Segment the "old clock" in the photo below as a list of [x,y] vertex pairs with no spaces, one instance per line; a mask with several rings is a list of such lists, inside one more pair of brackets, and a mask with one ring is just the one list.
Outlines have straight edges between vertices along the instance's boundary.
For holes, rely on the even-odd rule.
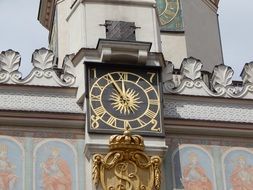
[[161,31],[183,31],[183,29],[182,12],[180,4],[180,0],[156,0],[157,2],[157,6],[159,14],[159,16],[161,24]]
[[137,132],[138,133],[150,135],[162,135],[163,131],[161,125],[161,105],[160,82],[160,67],[138,66],[114,64],[102,63],[85,63],[86,67],[87,95],[87,115],[89,132],[96,132],[115,133],[115,131],[129,129]]

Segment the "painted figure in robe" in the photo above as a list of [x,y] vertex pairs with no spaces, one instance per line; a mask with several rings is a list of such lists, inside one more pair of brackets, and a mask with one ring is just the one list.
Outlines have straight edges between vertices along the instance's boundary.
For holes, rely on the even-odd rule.
[[12,190],[15,188],[17,177],[15,174],[14,169],[15,171],[16,166],[11,163],[8,159],[8,148],[6,144],[0,144],[0,190]]
[[196,153],[190,153],[188,159],[189,159],[189,163],[185,166],[183,168],[183,175],[182,182],[185,190],[213,190],[212,184],[210,180],[206,174],[205,169],[200,165],[198,161],[198,157]]
[[60,149],[56,148],[52,148],[51,150],[51,154],[47,160],[45,162],[41,163],[41,167],[43,171],[43,180],[42,178],[43,186],[44,190],[71,190],[72,188],[72,180],[71,171],[66,161],[60,157]]
[[230,181],[232,186],[232,190],[253,190],[253,166],[249,165],[248,164],[246,158],[243,156],[239,156],[236,160],[236,164],[232,172],[232,174],[230,177]]

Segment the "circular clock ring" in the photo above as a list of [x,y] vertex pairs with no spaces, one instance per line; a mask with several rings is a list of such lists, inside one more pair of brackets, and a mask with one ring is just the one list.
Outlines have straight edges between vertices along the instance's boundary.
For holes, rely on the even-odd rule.
[[[122,128],[126,123],[132,127],[130,128],[138,129],[144,127],[150,123],[155,122],[154,118],[158,115],[160,107],[160,102],[158,94],[155,88],[146,79],[141,76],[130,72],[121,71],[117,72],[112,72],[104,75],[96,80],[96,82],[91,86],[90,96],[96,96],[96,102],[91,98],[90,102],[91,108],[96,116],[105,123],[115,128]],[[97,89],[100,85],[104,85],[103,88]]]
[[179,11],[180,6],[179,4],[179,0],[176,0],[176,2],[169,2],[169,0],[164,0],[164,5],[165,5],[163,9],[164,10],[161,10],[159,15],[162,26],[163,25],[170,24],[168,23],[172,22],[177,15]]

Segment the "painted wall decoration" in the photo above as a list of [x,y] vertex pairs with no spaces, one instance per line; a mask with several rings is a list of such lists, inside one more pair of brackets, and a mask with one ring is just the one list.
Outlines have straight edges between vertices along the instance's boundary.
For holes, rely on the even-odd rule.
[[233,148],[233,149],[227,152],[224,156],[224,176],[226,188],[226,190],[252,190],[253,188],[253,153],[248,150],[244,148]]
[[23,179],[24,175],[24,170],[23,166],[24,166],[23,158],[24,158],[22,149],[14,138],[0,137],[0,189],[3,190],[20,190],[24,189]]
[[177,189],[192,190],[212,190],[216,189],[215,184],[213,165],[212,161],[210,157],[207,152],[200,148],[196,146],[182,146],[174,153],[173,162],[174,170],[173,168],[174,178],[174,183]]
[[161,26],[161,31],[183,31],[183,22],[181,5],[180,0],[157,0],[157,7],[158,9]]
[[170,147],[166,158],[167,161],[165,165],[166,175],[166,182],[167,190],[210,190],[208,189],[217,190],[253,190],[253,141],[249,139],[207,137],[178,136],[174,137],[171,137],[167,139],[168,146]]
[[52,140],[53,141],[48,141],[39,144],[36,148],[34,153],[36,158],[35,163],[34,169],[35,179],[35,189],[38,190],[42,189],[45,190],[74,190],[78,189],[77,178],[76,165],[76,156],[74,150],[67,144],[62,141]]

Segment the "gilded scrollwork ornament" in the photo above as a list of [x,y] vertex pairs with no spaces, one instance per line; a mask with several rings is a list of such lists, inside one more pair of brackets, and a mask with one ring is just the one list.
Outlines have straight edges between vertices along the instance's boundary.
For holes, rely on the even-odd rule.
[[144,151],[144,141],[142,137],[138,135],[131,135],[128,130],[124,132],[124,135],[115,135],[111,136],[109,144],[110,150],[108,154],[104,156],[96,153],[93,157],[93,169],[92,173],[93,177],[93,182],[96,187],[101,183],[102,189],[105,190],[160,190],[161,176],[160,168],[161,160],[159,156],[148,156]]

